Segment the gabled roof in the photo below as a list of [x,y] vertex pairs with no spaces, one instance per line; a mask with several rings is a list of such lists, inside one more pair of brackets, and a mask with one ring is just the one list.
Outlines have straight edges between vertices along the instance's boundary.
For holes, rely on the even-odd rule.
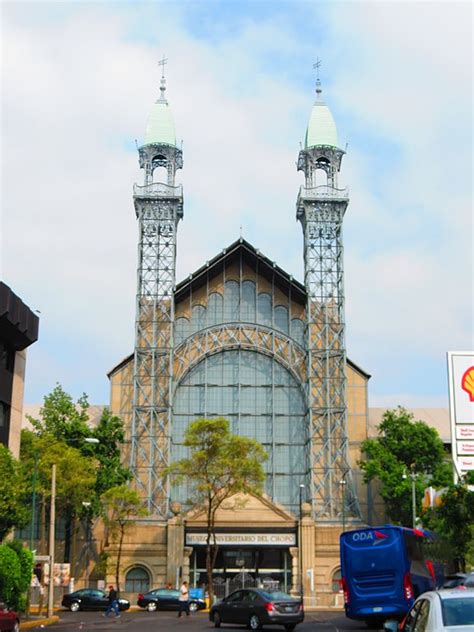
[[190,290],[205,284],[208,275],[218,274],[223,268],[224,264],[240,257],[248,264],[258,269],[259,274],[269,279],[274,278],[274,283],[287,293],[291,286],[291,298],[304,305],[306,304],[306,292],[304,286],[263,254],[245,239],[240,238],[224,249],[220,253],[178,284],[175,291],[175,302],[181,300]]

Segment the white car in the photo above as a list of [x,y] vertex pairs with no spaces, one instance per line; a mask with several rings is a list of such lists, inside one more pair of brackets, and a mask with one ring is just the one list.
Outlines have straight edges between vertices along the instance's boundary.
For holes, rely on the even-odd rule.
[[400,624],[394,621],[384,623],[384,630],[391,632],[401,631],[406,632],[474,632],[474,591],[469,589],[462,590],[456,589],[447,589],[427,592],[420,595],[407,615],[404,621]]

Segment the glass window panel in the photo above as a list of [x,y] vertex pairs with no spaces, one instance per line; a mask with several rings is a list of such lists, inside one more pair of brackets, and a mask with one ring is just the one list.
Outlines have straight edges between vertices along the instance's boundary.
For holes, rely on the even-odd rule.
[[215,293],[210,293],[208,301],[208,312],[207,316],[208,322],[208,326],[219,324],[223,322],[223,299],[221,294]]
[[271,294],[261,293],[258,295],[257,306],[257,319],[258,323],[266,326],[271,327],[272,325],[272,299],[270,295]]
[[241,320],[245,322],[251,323],[255,323],[256,317],[256,286],[254,282],[250,281],[244,281],[242,284],[242,293],[241,316]]
[[173,404],[173,410],[174,414],[187,413],[189,412],[189,387],[183,385],[183,387],[178,389]]
[[304,347],[305,346],[304,341],[304,324],[302,320],[298,319],[292,319],[291,324],[291,335],[294,340],[299,344]]
[[235,281],[228,281],[225,283],[224,302],[224,322],[236,322],[240,320],[239,314],[240,294],[240,289],[239,284]]
[[192,315],[191,324],[193,333],[202,329],[206,327],[206,308],[202,305],[195,305],[192,309]]
[[276,306],[274,315],[275,323],[275,328],[280,330],[288,334],[289,330],[288,311],[287,307],[281,306]]
[[188,333],[189,322],[187,318],[181,317],[176,319],[174,329],[174,341],[176,346],[178,345],[187,337]]

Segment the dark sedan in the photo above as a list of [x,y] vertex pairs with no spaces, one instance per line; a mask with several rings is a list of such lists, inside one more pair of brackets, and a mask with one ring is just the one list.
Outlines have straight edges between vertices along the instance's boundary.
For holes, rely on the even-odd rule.
[[231,593],[228,597],[212,606],[209,616],[215,627],[219,628],[222,623],[235,623],[245,625],[252,630],[260,630],[265,624],[281,625],[289,632],[295,629],[296,625],[304,620],[304,614],[303,607],[300,601],[282,592],[270,592],[260,589],[243,589]]
[[[179,610],[179,599],[180,591],[178,590],[160,588],[151,591],[145,594],[139,594],[138,596],[137,605],[151,612],[158,610]],[[190,590],[189,609],[191,613],[206,608],[206,604],[204,599],[193,596]]]
[[[109,606],[108,595],[104,591],[96,589],[82,589],[71,593],[63,595],[62,606],[69,609],[72,612],[76,612],[80,610],[104,610]],[[123,599],[119,599],[119,609],[123,611],[129,609],[130,605],[130,601]]]

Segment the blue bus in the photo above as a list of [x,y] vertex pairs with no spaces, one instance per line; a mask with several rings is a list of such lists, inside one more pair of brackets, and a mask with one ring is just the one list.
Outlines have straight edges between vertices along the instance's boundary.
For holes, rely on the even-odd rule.
[[346,616],[352,619],[364,620],[369,627],[377,627],[386,619],[402,619],[410,608],[418,595],[426,591],[441,587],[444,577],[443,546],[435,534],[422,529],[413,529],[390,525],[378,527],[369,527],[345,532],[340,535],[341,585],[343,591]]

